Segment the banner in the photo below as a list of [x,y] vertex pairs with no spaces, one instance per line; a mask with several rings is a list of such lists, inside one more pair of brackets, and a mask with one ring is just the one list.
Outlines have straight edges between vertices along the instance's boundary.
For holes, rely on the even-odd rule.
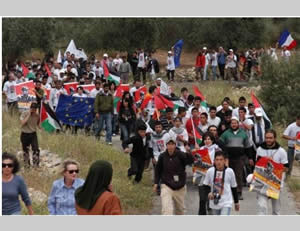
[[250,191],[255,191],[272,198],[274,199],[278,199],[279,198],[280,190],[284,168],[283,164],[280,164],[275,162],[271,159],[266,157],[261,157],[257,163],[256,162],[255,169],[253,175],[253,180],[250,186],[249,192]]
[[182,39],[178,41],[177,41],[175,45],[174,46],[174,56],[175,68],[179,67],[180,65],[180,57],[182,49],[183,44],[183,40]]
[[202,150],[194,150],[192,153],[194,157],[193,173],[194,172],[198,172],[202,175],[205,176],[208,169],[213,166],[212,161],[210,158],[209,154],[208,149],[204,149]]
[[18,106],[19,110],[23,111],[24,110],[29,110],[30,108],[31,103],[34,101],[36,101],[36,96],[33,90],[35,87],[33,81],[27,81],[29,82],[20,83],[15,86],[17,97],[18,102]]
[[63,86],[66,90],[69,96],[70,95],[76,93],[78,84],[78,82],[73,82],[69,83],[64,83],[64,86]]
[[95,89],[95,85],[94,84],[91,84],[87,85],[80,85],[78,86],[83,87],[84,91],[84,93],[88,95],[89,96],[92,90]]

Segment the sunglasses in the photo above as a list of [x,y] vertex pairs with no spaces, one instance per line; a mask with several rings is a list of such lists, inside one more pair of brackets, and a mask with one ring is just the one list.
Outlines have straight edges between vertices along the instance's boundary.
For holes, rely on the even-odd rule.
[[68,171],[69,174],[73,174],[74,172],[78,174],[79,172],[78,168],[77,170],[68,170]]
[[5,167],[12,168],[13,166],[13,164],[11,163],[8,164],[2,163],[2,168],[7,168]]

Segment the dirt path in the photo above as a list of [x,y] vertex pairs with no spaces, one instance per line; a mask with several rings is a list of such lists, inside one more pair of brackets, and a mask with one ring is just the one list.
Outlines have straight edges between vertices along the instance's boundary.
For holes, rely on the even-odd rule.
[[[185,197],[185,205],[186,209],[185,211],[185,215],[197,215],[199,207],[199,198],[198,187],[192,184],[192,168],[187,166],[187,193]],[[234,211],[230,214],[237,215],[256,215],[257,211],[256,196],[256,192],[249,192],[248,187],[243,187],[243,194],[244,200],[240,200],[240,211],[238,212]],[[283,190],[281,194],[281,215],[300,215],[300,210],[297,206],[293,194],[289,190],[289,189],[286,183]],[[152,215],[161,215],[161,200],[159,196],[153,195],[153,208],[151,212]],[[113,139],[113,147],[119,150],[122,150],[121,143],[119,136],[115,136]],[[272,215],[271,214],[271,203],[269,203],[268,214]],[[293,176],[299,174],[299,171],[293,171]]]

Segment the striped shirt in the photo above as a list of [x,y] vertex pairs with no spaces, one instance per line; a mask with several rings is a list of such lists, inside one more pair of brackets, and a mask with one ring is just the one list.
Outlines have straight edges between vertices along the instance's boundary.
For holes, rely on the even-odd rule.
[[75,198],[74,194],[77,188],[84,184],[84,179],[76,178],[71,188],[66,187],[66,186],[64,182],[64,178],[62,178],[55,181],[54,181],[50,195],[48,199],[48,208],[50,215],[77,215],[77,213],[75,207]]

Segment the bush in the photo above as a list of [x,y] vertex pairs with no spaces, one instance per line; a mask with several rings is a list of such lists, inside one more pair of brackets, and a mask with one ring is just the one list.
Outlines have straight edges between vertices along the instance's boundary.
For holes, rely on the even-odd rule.
[[262,89],[260,92],[259,97],[264,101],[264,105],[268,114],[274,122],[289,123],[295,120],[296,116],[300,114],[300,55],[296,53],[293,54],[288,62],[282,59],[277,62],[272,60],[271,58],[267,56],[262,59],[262,70],[261,83]]

